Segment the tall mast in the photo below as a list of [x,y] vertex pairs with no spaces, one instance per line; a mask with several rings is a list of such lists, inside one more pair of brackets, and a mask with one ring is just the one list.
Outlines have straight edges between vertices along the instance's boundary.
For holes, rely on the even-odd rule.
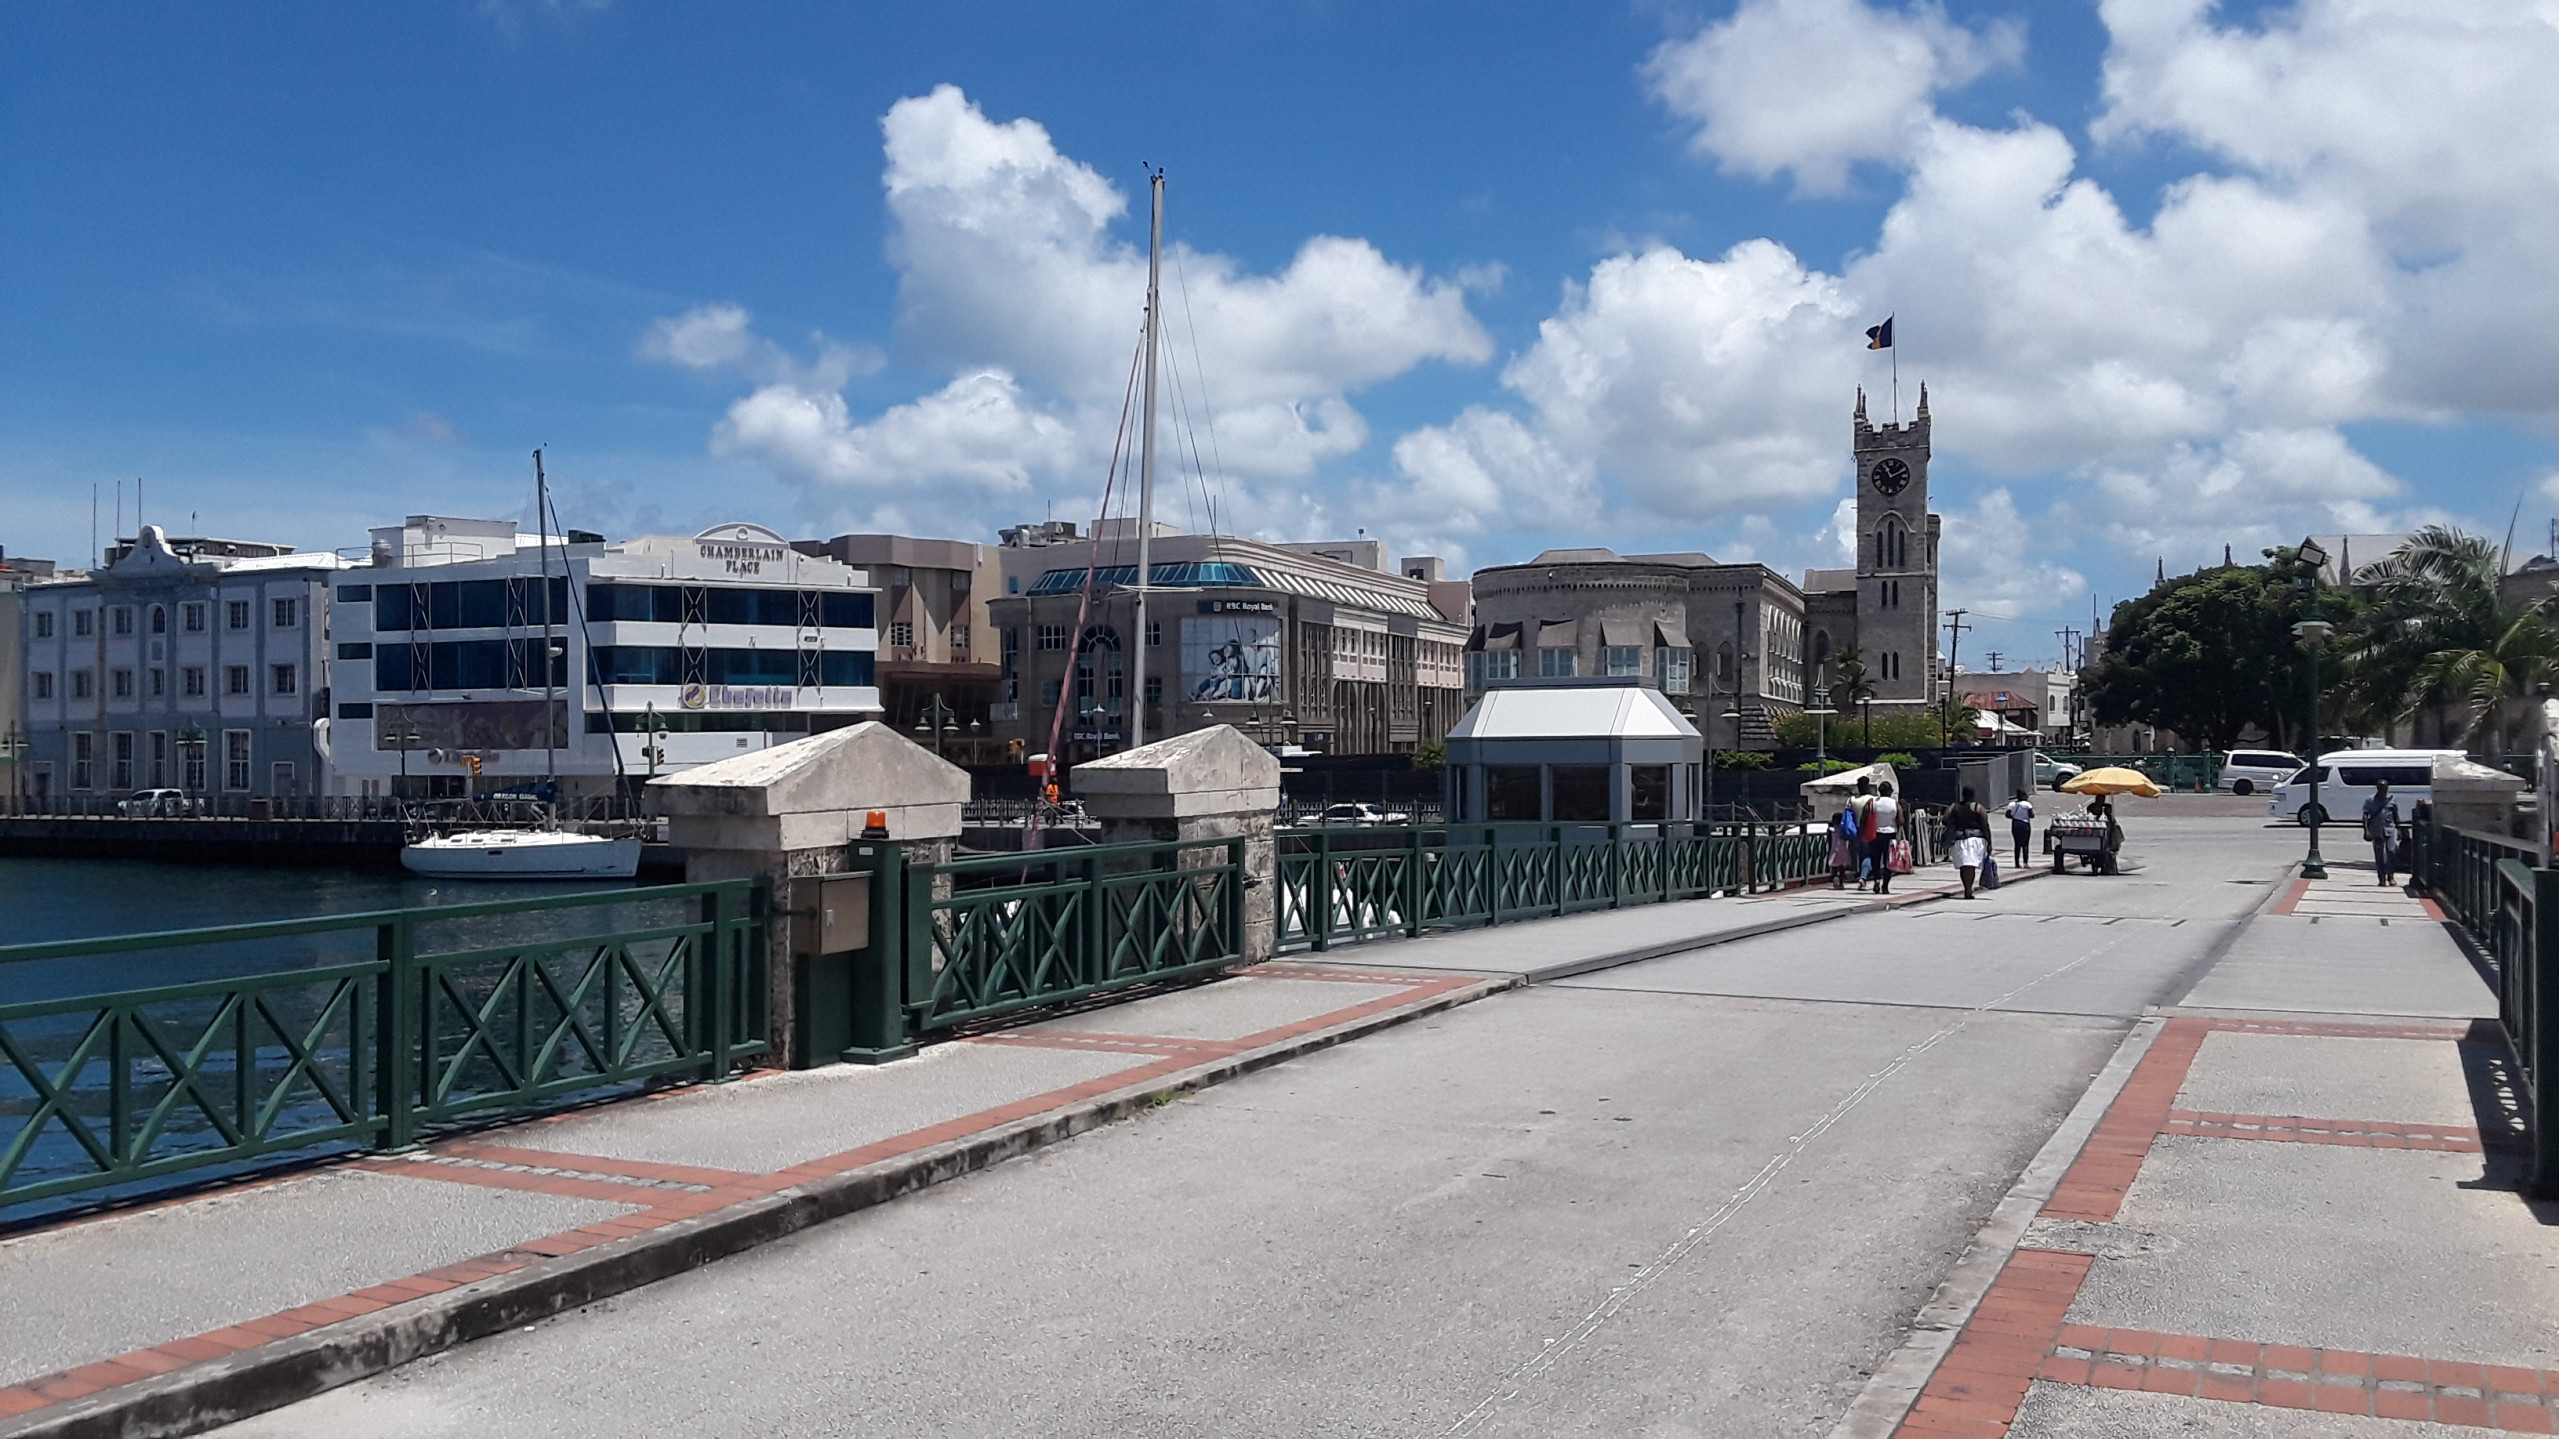
[[1164,207],[1164,178],[1160,169],[1151,176],[1152,213],[1144,342],[1144,394],[1141,445],[1139,521],[1136,584],[1133,596],[1132,635],[1128,648],[1133,652],[1128,734],[1131,749],[1145,743],[1144,711],[1147,646],[1147,598],[1151,582],[1151,538],[1156,439],[1157,361],[1160,333],[1160,260]]
[[540,660],[543,667],[544,714],[546,743],[545,779],[553,791],[550,803],[556,813],[556,750],[558,742],[552,657],[555,640],[550,587],[550,557],[547,488],[542,452],[538,447],[533,453],[537,483],[537,531],[540,538],[541,584],[541,604],[543,616],[543,642]]

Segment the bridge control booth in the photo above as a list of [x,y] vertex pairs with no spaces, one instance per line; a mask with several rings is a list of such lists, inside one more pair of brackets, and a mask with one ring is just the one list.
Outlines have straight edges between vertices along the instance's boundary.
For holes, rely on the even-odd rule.
[[1669,823],[1694,821],[1702,817],[1704,742],[1699,730],[1643,677],[1522,678],[1498,679],[1448,734],[1444,783],[1448,822]]

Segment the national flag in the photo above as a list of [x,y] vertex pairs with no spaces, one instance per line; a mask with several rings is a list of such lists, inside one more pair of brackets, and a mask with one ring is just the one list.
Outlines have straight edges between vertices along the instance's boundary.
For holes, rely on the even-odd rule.
[[1865,333],[1869,340],[1868,350],[1878,350],[1892,348],[1894,344],[1893,333],[1893,319],[1888,317],[1886,321],[1877,326],[1868,328]]

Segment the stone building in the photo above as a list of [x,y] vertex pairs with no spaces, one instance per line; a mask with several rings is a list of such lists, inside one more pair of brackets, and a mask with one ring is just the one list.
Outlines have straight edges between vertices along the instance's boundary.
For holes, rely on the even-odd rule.
[[999,547],[964,541],[878,534],[845,534],[825,540],[795,541],[794,549],[866,571],[880,598],[880,630],[874,673],[885,722],[956,762],[979,763],[1003,759],[1004,745],[993,733],[991,708],[1001,697],[1002,672],[988,606],[1000,589]]
[[1765,745],[1774,715],[1806,707],[1813,687],[1837,683],[1836,657],[1853,650],[1862,659],[1877,712],[1924,708],[1938,693],[1934,669],[1941,520],[1928,509],[1930,414],[1925,388],[1909,423],[1873,424],[1861,390],[1851,425],[1857,499],[1857,562],[1853,567],[1807,571],[1800,585],[1765,564],[1724,563],[1697,552],[1627,555],[1597,548],[1547,550],[1526,564],[1487,567],[1473,576],[1474,626],[1467,639],[1466,676],[1470,695],[1508,677],[1642,676],[1671,698],[1716,748]]
[[[1466,640],[1464,586],[1440,579],[1438,561],[1422,556],[1388,569],[1383,545],[1373,541],[1276,545],[1229,536],[1186,534],[1160,523],[1151,541],[1147,634],[1133,634],[1136,523],[1107,519],[1089,537],[1057,522],[1007,529],[998,557],[1004,593],[990,604],[1004,675],[993,727],[1028,753],[1049,753],[1054,728],[1059,756],[1072,765],[1128,746],[1132,708],[1142,702],[1148,741],[1226,723],[1261,743],[1333,754],[1394,754],[1442,737],[1463,712],[1460,652]],[[1144,644],[1144,694],[1132,694],[1139,644]]]

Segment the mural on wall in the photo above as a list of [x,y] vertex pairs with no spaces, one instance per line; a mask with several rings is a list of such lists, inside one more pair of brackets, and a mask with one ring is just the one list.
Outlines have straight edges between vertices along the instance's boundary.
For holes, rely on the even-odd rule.
[[1276,616],[1258,615],[1187,616],[1182,623],[1182,675],[1186,702],[1270,702],[1278,697],[1280,670],[1280,622]]

